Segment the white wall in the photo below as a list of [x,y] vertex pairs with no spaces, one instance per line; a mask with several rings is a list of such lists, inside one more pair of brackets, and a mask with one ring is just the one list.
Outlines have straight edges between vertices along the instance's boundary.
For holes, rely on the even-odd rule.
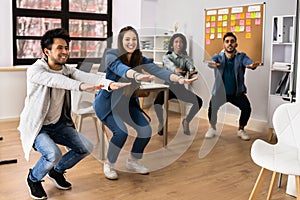
[[23,108],[24,104],[24,100],[26,93],[26,71],[24,70],[22,71],[11,71],[13,72],[5,71],[0,71],[0,92],[1,96],[0,105],[0,119],[5,119],[18,118],[20,113]]
[[12,1],[10,0],[3,0],[1,1],[0,12],[0,23],[2,27],[0,31],[0,41],[3,46],[0,50],[0,67],[3,66],[12,66],[13,61],[12,38]]

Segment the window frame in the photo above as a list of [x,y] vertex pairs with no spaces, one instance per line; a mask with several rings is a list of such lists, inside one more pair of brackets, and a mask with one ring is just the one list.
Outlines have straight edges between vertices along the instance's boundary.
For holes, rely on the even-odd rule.
[[[17,17],[25,17],[48,18],[55,18],[61,20],[61,27],[69,31],[69,19],[82,20],[98,20],[107,22],[107,37],[83,37],[85,36],[77,37],[70,37],[72,41],[106,41],[107,45],[107,49],[111,47],[113,34],[112,29],[112,0],[107,0],[107,14],[94,13],[82,12],[77,12],[69,11],[69,0],[61,0],[61,10],[53,10],[35,9],[21,8],[17,8],[16,0],[13,0],[13,35],[13,65],[30,65],[35,62],[38,58],[17,58],[17,40],[23,39],[26,40],[40,40],[42,36],[17,36]],[[83,60],[91,62],[100,63],[101,59],[99,56],[94,58],[68,58],[68,64],[73,64],[84,61]]]

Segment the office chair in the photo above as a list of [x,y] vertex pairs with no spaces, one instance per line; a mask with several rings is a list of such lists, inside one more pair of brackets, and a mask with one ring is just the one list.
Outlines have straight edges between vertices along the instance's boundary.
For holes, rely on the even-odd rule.
[[300,200],[300,158],[299,154],[300,150],[300,132],[299,134],[300,126],[300,103],[287,103],[279,106],[275,111],[273,117],[273,121],[274,129],[276,133],[278,142],[274,145],[266,142],[260,139],[255,140],[251,148],[251,155],[253,162],[262,167],[254,187],[250,195],[249,200],[253,200],[257,198],[256,197],[261,187],[266,176],[268,172],[273,172],[268,192],[267,199],[271,199],[273,187],[276,179],[280,173],[282,174],[291,175],[295,176],[297,200]]

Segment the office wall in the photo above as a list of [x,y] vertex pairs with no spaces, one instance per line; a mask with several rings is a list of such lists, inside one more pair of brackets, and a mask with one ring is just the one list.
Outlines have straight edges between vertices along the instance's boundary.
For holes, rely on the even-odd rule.
[[[203,98],[204,102],[203,108],[207,108],[209,102],[211,89],[214,81],[213,70],[207,67],[207,64],[203,62],[204,54],[205,53],[203,49],[204,45],[204,9],[225,7],[232,6],[236,6],[266,2],[265,21],[265,29],[264,48],[263,52],[264,56],[264,65],[260,67],[255,71],[247,70],[246,75],[246,83],[248,90],[248,96],[252,105],[252,113],[251,118],[262,121],[262,122],[267,121],[268,105],[268,90],[269,78],[270,62],[271,30],[272,16],[277,15],[288,15],[295,14],[296,0],[289,0],[283,5],[282,0],[268,0],[264,1],[256,0],[246,0],[241,3],[241,2],[234,0],[221,1],[217,0],[189,0],[188,3],[184,1],[176,1],[176,3],[172,0],[156,0],[158,5],[156,11],[157,15],[155,24],[160,27],[164,27],[167,29],[173,29],[174,23],[179,22],[179,31],[184,33],[191,39],[191,52],[196,65],[199,69],[201,76],[200,80],[194,87],[198,94]],[[239,110],[232,106],[228,105],[226,107],[226,112],[235,115],[239,115]]]
[[1,26],[0,35],[0,41],[2,46],[0,49],[0,67],[3,66],[12,66],[13,61],[12,56],[12,7],[12,1],[10,0],[3,0],[1,1],[0,12],[0,23],[2,27]]

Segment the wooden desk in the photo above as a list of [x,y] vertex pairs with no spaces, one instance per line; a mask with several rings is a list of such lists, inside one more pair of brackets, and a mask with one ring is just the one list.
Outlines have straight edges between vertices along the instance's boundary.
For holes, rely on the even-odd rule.
[[140,85],[140,90],[147,92],[158,92],[163,91],[164,93],[164,108],[166,111],[166,118],[165,123],[163,129],[163,146],[164,148],[167,144],[168,128],[168,106],[169,90],[169,86],[164,84],[154,83],[150,83],[142,82],[141,87]]

